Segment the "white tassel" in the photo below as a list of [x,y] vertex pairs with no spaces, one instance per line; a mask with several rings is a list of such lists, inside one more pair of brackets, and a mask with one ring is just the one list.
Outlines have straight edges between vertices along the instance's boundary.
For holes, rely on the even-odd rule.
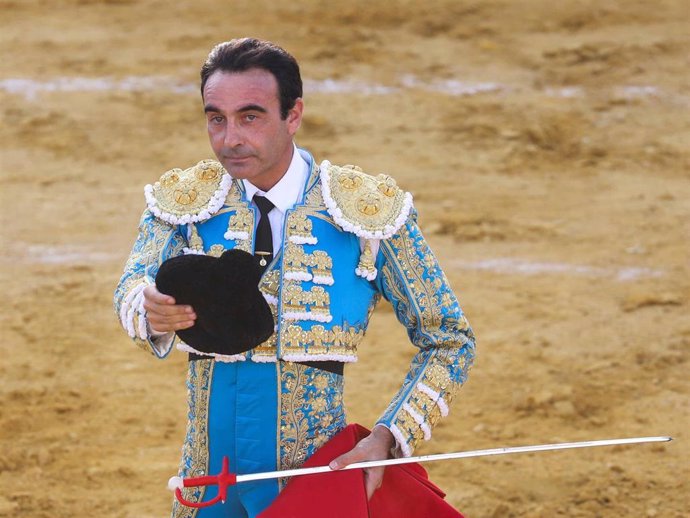
[[355,270],[355,273],[359,276],[367,280],[368,281],[372,281],[376,278],[378,271],[375,267],[373,270],[360,269],[358,266]]

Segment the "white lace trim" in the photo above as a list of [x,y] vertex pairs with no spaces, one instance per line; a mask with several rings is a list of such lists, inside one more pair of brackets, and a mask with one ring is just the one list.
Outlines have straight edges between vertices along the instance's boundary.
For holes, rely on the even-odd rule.
[[284,279],[289,280],[308,281],[312,281],[312,277],[311,273],[294,271],[289,271],[284,274]]
[[314,275],[313,278],[313,282],[316,284],[324,285],[328,285],[330,286],[334,284],[334,280],[332,276],[324,276]]
[[308,311],[306,312],[287,312],[283,313],[283,320],[310,321],[315,321],[325,323],[331,322],[333,318],[330,314],[326,315],[318,313]]
[[261,355],[252,355],[251,358],[252,361],[258,363],[273,363],[277,362],[277,358],[275,355],[271,356]]
[[401,452],[404,457],[410,457],[412,453],[410,448],[403,435],[399,428],[394,424],[389,427],[389,429],[393,435],[399,447]]
[[286,361],[296,362],[315,361],[337,361],[347,363],[353,363],[357,361],[357,357],[353,355],[337,354],[324,354],[291,353],[287,354],[283,354],[282,359]]
[[228,363],[233,363],[239,361],[244,361],[247,359],[245,353],[233,355],[226,355],[214,353],[208,353],[199,351],[190,346],[184,342],[180,341],[177,345],[177,349],[183,352],[192,353],[199,355],[208,357],[213,358],[217,361]]
[[244,231],[239,231],[229,230],[224,233],[224,238],[227,240],[249,240],[249,236],[248,232]]
[[312,236],[300,236],[294,235],[289,237],[289,241],[296,244],[313,244],[311,245],[317,244],[318,241],[316,237]]

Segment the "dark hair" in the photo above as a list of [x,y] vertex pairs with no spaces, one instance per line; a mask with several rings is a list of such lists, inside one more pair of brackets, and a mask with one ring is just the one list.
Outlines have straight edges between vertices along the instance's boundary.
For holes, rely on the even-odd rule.
[[298,64],[294,57],[280,47],[270,42],[251,38],[240,38],[221,43],[215,46],[209,54],[201,69],[201,89],[202,97],[205,85],[209,77],[215,72],[219,70],[226,72],[240,72],[256,68],[266,70],[274,76],[278,84],[279,96],[282,119],[286,118],[289,110],[294,107],[296,100],[302,96],[302,82]]

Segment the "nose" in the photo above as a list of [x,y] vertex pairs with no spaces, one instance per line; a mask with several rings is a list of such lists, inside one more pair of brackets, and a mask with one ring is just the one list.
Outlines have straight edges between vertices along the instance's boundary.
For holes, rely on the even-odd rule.
[[224,147],[233,148],[239,146],[243,144],[243,137],[241,132],[239,128],[235,125],[230,122],[228,122],[226,126],[224,134],[223,143]]

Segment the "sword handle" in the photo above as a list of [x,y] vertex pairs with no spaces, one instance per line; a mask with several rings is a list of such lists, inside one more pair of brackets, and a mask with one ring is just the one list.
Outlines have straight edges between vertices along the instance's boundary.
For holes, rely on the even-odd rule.
[[228,486],[236,484],[236,475],[229,472],[229,459],[225,455],[222,462],[222,471],[217,475],[203,476],[183,479],[182,483],[184,487],[193,487],[218,485],[218,495],[209,501],[203,502],[190,502],[184,498],[180,487],[175,488],[175,495],[178,501],[183,505],[195,508],[202,508],[211,506],[219,502],[225,503],[227,496],[227,490]]

